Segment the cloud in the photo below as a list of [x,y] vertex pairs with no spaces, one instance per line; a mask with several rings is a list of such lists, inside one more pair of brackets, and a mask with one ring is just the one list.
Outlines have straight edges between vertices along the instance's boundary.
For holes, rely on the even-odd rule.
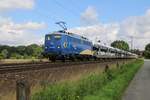
[[117,39],[117,35],[119,30],[119,24],[117,23],[113,23],[109,24],[100,24],[89,26],[83,27],[79,27],[72,29],[71,29],[68,31],[74,32],[78,34],[82,35],[86,37],[92,41],[95,42],[99,40],[101,40],[101,43],[104,43],[102,44],[106,43],[110,44],[110,42],[115,40]]
[[41,43],[42,37],[39,36],[41,35],[35,34],[35,32],[39,33],[37,31],[41,30],[47,27],[47,25],[45,23],[41,22],[42,23],[32,22],[21,23],[19,24],[14,22],[10,19],[2,18],[0,18],[0,43],[11,45],[25,45],[33,43]]
[[13,21],[9,16],[9,18],[5,17],[6,18],[2,17],[3,13],[8,12],[13,10],[22,9],[29,9],[29,10],[33,8],[36,0],[1,0],[0,3],[0,14],[1,12],[0,21],[0,44],[13,45],[27,45],[32,43],[36,43],[39,44],[43,43],[43,39],[41,35],[39,34],[42,30],[43,29],[44,29],[48,26],[43,22],[35,22],[29,21],[21,23],[17,23]]
[[133,42],[134,49],[135,48],[145,49],[144,48],[147,43],[150,43],[150,9],[148,9],[144,15],[138,16],[131,16],[127,18],[120,23],[120,30],[118,34],[121,34],[125,36],[133,36],[134,42],[133,40],[134,44]]
[[31,22],[27,22],[25,23],[12,25],[15,23],[10,23],[13,24],[11,25],[15,27],[12,27],[16,30],[34,30],[43,29],[46,25],[46,24],[42,22],[42,23]]
[[15,9],[32,9],[34,7],[35,1],[36,0],[1,0],[0,3],[0,12],[3,12]]
[[[97,40],[95,39],[100,39],[102,43],[106,43],[109,44],[113,41],[119,39],[119,40],[122,39],[126,41],[131,45],[131,38],[129,37],[133,36],[133,48],[140,49],[144,49],[146,44],[149,43],[150,43],[150,9],[147,10],[144,15],[138,16],[130,16],[123,20],[123,21],[115,23],[114,22],[106,23],[104,24],[99,21],[98,20],[98,15],[94,9],[89,7],[88,7],[84,13],[81,16],[82,21],[84,21],[89,26],[83,26],[71,29],[70,30],[71,32],[75,32],[84,36],[88,37],[90,40],[95,41]],[[95,23],[92,23],[93,22]]]
[[99,22],[98,18],[98,14],[95,8],[91,6],[89,6],[81,15],[81,23],[84,25],[92,25],[100,23]]

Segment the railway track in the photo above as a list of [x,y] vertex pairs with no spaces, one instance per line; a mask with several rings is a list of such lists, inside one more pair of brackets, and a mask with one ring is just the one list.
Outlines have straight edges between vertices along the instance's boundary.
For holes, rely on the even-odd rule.
[[[49,68],[58,68],[67,67],[75,65],[87,64],[98,63],[102,63],[107,64],[108,62],[111,63],[109,62],[114,62],[114,60],[112,61],[113,60],[109,60],[104,62],[102,61],[87,61],[73,62],[64,62],[52,63],[48,62],[44,63],[35,63],[21,64],[8,64],[0,65],[0,74],[12,73],[16,72],[20,72],[33,70],[37,70]],[[116,59],[115,61],[117,61]]]

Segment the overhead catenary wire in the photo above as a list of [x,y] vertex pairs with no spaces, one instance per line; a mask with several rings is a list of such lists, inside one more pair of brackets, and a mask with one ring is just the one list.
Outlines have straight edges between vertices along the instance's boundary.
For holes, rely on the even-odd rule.
[[[43,11],[35,10],[34,13],[36,13],[41,16],[47,19],[50,19],[54,21],[54,23],[58,21],[65,21],[64,18],[63,20],[61,16],[56,16],[56,12],[55,12],[52,10],[50,11],[54,13],[50,14],[49,14],[48,10],[45,14],[44,12],[46,11],[45,9],[43,13]],[[54,0],[54,3],[58,6],[64,9],[65,11],[66,12],[67,12],[73,15],[74,17],[79,16],[79,12],[78,14],[76,10],[75,12],[75,9],[73,9],[67,8],[69,7],[63,4],[57,0]],[[79,10],[77,6],[76,7],[76,4],[74,8],[76,8],[78,10]],[[71,1],[69,1],[72,3],[75,3]]]
[[69,0],[70,3],[74,4],[75,7],[72,8],[76,8],[77,11],[82,11],[80,9],[82,8],[77,4],[78,3],[73,0]]
[[34,12],[41,16],[45,17],[47,19],[51,19],[55,21],[57,21],[57,19],[55,19],[59,17],[54,17],[54,13],[53,15],[50,15],[46,13],[44,13],[38,10],[34,11]]
[[60,7],[62,8],[69,13],[73,15],[78,16],[78,13],[73,10],[69,8],[68,8],[56,0],[54,0],[55,4],[56,4]]

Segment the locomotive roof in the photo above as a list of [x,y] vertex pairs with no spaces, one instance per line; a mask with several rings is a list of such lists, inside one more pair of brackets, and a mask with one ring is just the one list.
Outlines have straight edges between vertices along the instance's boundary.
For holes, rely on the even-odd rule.
[[72,33],[64,31],[55,31],[49,34],[46,35],[55,34],[57,34],[66,35],[76,38],[85,40],[90,42],[92,41],[88,41],[90,40],[85,37],[81,36],[77,34]]

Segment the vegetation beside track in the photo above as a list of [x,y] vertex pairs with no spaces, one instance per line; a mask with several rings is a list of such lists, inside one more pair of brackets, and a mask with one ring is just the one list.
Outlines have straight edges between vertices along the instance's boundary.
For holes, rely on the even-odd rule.
[[45,62],[49,62],[49,60],[47,59],[2,59],[1,61],[0,59],[0,64],[21,64],[28,63],[26,64],[31,63],[36,63]]
[[4,45],[0,45],[0,60],[3,59],[1,60],[6,59],[39,59],[43,58],[42,54],[41,54],[43,51],[43,47],[44,49],[43,45],[31,44],[32,45],[24,46],[12,46]]
[[108,69],[106,72],[98,74],[92,74],[83,78],[80,80],[76,82],[70,82],[54,84],[50,84],[45,88],[44,88],[39,92],[34,94],[32,98],[32,100],[119,100],[124,90],[128,85],[130,81],[131,81],[135,74],[143,63],[143,60],[139,59],[137,60],[128,64],[123,65],[118,67],[115,69]]

